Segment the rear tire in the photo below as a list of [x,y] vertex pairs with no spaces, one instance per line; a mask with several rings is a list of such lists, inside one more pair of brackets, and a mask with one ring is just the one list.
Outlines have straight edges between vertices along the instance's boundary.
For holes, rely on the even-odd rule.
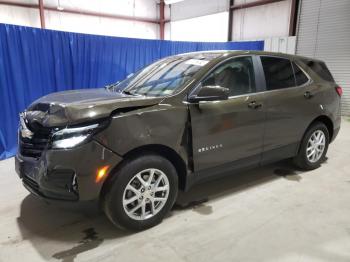
[[159,224],[171,209],[176,200],[178,189],[178,176],[175,168],[169,160],[157,155],[149,154],[128,160],[124,163],[114,176],[107,188],[103,201],[103,208],[108,218],[117,226],[126,229],[137,231],[144,230]]
[[329,132],[326,126],[321,122],[317,122],[310,126],[306,132],[301,142],[297,156],[293,159],[296,166],[302,169],[308,170],[312,170],[318,168],[325,159],[326,154],[328,149],[329,141]]

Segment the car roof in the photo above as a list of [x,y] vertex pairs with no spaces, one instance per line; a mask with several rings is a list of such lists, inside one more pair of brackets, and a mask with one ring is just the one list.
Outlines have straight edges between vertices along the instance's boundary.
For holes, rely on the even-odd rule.
[[278,52],[257,51],[255,50],[210,50],[206,51],[200,51],[185,53],[174,55],[177,56],[185,57],[198,58],[212,58],[227,57],[241,55],[248,55],[246,54],[255,55],[259,55],[276,56],[291,59],[305,59],[309,60],[320,61],[320,60],[313,58],[302,56],[289,54]]

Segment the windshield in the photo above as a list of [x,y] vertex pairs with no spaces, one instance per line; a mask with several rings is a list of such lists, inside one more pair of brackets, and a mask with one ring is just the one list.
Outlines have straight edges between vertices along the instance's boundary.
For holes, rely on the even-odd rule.
[[213,58],[215,56],[203,56],[196,58],[186,56],[184,57],[179,56],[177,57],[172,57],[161,60],[150,65],[129,76],[129,77],[122,81],[111,86],[114,91],[122,92],[130,95],[159,96],[166,96],[174,93],[182,86],[187,83],[196,72]]

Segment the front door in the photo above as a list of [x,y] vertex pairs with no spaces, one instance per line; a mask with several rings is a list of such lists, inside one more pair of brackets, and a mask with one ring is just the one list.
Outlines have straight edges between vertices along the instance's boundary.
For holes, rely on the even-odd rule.
[[264,94],[259,92],[259,83],[256,76],[253,63],[254,57],[248,56],[243,56],[230,59],[215,68],[202,82],[200,86],[220,86],[230,89],[229,100],[215,101],[202,101],[198,103],[189,105],[192,126],[193,154],[194,166],[195,172],[204,172],[210,168],[225,167],[230,170],[230,165],[251,165],[259,163],[262,151],[263,141],[263,133],[265,116],[264,109]]

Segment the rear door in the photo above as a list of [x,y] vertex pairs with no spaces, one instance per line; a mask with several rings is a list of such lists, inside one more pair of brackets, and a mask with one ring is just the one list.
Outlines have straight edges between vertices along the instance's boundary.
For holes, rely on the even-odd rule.
[[230,168],[231,163],[236,163],[236,166],[258,164],[261,158],[262,148],[263,130],[265,117],[264,108],[264,95],[261,91],[260,81],[257,77],[255,68],[256,60],[251,56],[242,56],[240,57],[232,58],[213,69],[202,82],[200,86],[208,86],[217,85],[231,89],[228,100],[205,102],[205,101],[194,104],[189,104],[192,127],[194,167],[196,172],[207,170],[211,168],[220,166]]
[[295,63],[285,58],[270,56],[260,56],[261,62],[266,84],[266,100],[265,104],[266,112],[266,117],[264,141],[264,150],[262,162],[268,162],[294,156],[297,150],[300,141],[306,128],[311,122],[314,117],[317,110],[312,100],[316,92],[315,87],[310,77]]

